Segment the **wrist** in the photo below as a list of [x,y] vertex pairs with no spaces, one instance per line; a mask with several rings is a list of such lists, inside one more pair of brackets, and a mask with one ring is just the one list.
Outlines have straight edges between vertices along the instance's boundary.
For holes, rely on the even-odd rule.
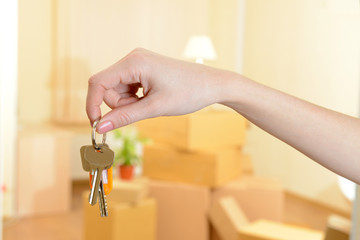
[[250,80],[244,77],[239,74],[232,72],[226,71],[223,78],[221,80],[218,87],[218,91],[219,98],[218,103],[224,105],[233,109],[241,113],[245,107],[246,101],[250,96],[246,96],[249,91],[249,85],[251,82]]

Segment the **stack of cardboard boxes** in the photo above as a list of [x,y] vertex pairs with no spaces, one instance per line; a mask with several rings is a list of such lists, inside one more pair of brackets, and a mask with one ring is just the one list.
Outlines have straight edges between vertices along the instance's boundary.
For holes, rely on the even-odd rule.
[[[263,218],[278,221],[282,220],[283,202],[283,190],[281,185],[273,179],[267,178],[260,178],[252,176],[252,167],[250,157],[244,154],[243,147],[245,143],[247,123],[246,119],[234,112],[225,110],[206,109],[189,115],[174,117],[164,117],[142,121],[138,125],[140,134],[153,139],[153,144],[144,147],[144,157],[143,174],[149,178],[149,195],[157,200],[158,215],[157,220],[157,240],[178,240],[182,239],[193,240],[201,240],[216,239],[219,226],[226,229],[226,224],[212,227],[209,218],[209,210],[224,196],[233,196],[236,202],[243,207],[246,214],[251,221]],[[228,238],[218,238],[224,240]]]
[[235,112],[214,109],[200,111],[189,115],[174,117],[164,117],[142,121],[138,125],[140,134],[152,139],[154,143],[144,146],[143,177],[129,182],[115,181],[112,192],[108,196],[109,218],[99,218],[99,209],[90,206],[87,201],[87,194],[84,198],[85,239],[105,239],[158,240],[232,240],[301,239],[314,240],[320,239],[324,236],[320,232],[281,223],[283,214],[284,194],[281,184],[272,178],[254,176],[250,157],[244,154],[243,149],[245,142],[247,123],[245,119]]
[[219,187],[240,176],[242,171],[242,159],[245,157],[240,148],[245,144],[245,136],[246,122],[244,118],[234,112],[209,110],[204,110],[199,112],[187,115],[175,117],[163,117],[144,121],[139,124],[139,132],[144,135],[153,139],[154,144],[145,147],[144,152],[144,175],[154,179],[191,184],[200,186],[211,187]]
[[246,158],[241,149],[245,142],[245,133],[246,123],[245,119],[235,113],[227,111],[204,110],[192,114],[174,117],[164,117],[143,121],[138,124],[140,134],[153,139],[153,144],[145,146],[143,170],[145,176],[150,178],[149,195],[158,200],[158,211],[157,240],[169,239],[178,240],[182,239],[197,240],[209,240],[209,224],[207,215],[211,202],[212,190],[225,184],[239,177],[242,173],[242,161]]

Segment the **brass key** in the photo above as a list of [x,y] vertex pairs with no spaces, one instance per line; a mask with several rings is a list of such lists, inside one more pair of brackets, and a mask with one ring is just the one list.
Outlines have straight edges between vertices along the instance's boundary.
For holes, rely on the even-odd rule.
[[103,170],[107,173],[107,169],[111,168],[114,158],[114,153],[108,146],[105,142],[106,134],[103,135],[103,139],[102,144],[97,144],[95,138],[96,128],[98,121],[95,121],[93,125],[92,138],[92,145],[86,145],[81,147],[80,151],[82,166],[84,170],[91,173],[92,179],[91,190],[89,196],[89,203],[92,205],[96,204],[98,197],[99,201],[100,215],[103,216],[108,216],[106,199],[104,189],[102,178]]
[[98,195],[98,191],[100,184],[101,179],[102,181],[102,171],[111,167],[113,163],[114,156],[114,152],[109,148],[107,146],[103,146],[98,150],[93,147],[94,146],[89,145],[85,146],[84,153],[84,157],[90,169],[93,173],[92,184],[92,188],[89,197],[89,202],[92,206],[96,203]]

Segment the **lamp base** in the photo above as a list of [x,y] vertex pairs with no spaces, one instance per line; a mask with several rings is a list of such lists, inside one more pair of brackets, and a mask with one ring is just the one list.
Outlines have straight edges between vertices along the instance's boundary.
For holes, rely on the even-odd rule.
[[203,59],[201,58],[196,58],[195,62],[201,64],[203,64]]

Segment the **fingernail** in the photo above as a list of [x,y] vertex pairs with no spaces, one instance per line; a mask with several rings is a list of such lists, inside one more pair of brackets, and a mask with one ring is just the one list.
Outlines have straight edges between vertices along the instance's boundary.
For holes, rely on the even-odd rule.
[[103,133],[113,130],[114,126],[113,128],[113,125],[111,121],[107,121],[100,123],[100,124],[98,128],[98,133],[102,134]]

